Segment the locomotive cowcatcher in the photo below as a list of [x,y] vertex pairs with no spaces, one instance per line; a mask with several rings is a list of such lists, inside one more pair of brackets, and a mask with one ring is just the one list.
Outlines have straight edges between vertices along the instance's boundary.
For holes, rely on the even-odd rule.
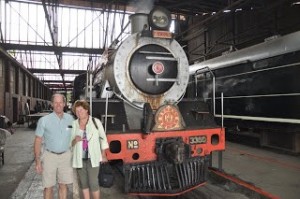
[[217,125],[206,104],[202,99],[184,97],[189,80],[189,65],[185,52],[169,31],[171,22],[171,14],[163,8],[157,6],[148,14],[137,13],[130,16],[132,34],[125,39],[108,57],[108,62],[92,72],[78,76],[74,82],[74,91],[73,95],[75,99],[87,97],[84,91],[88,77],[93,85],[93,91],[89,93],[91,101],[92,115],[103,121],[110,147],[106,155],[110,161],[119,160],[123,163],[124,183],[125,192],[140,195],[179,195],[202,185],[207,181],[208,167],[210,159],[210,155],[213,151],[225,149],[225,140],[224,129]]

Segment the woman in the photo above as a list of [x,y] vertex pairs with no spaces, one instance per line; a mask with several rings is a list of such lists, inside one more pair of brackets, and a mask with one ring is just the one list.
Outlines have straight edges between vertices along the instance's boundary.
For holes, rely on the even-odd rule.
[[98,118],[92,118],[89,114],[89,104],[83,100],[79,100],[74,103],[73,107],[73,111],[76,115],[78,119],[74,121],[72,127],[73,129],[71,138],[73,150],[73,160],[72,164],[73,168],[76,168],[78,174],[80,187],[82,189],[83,195],[85,199],[90,198],[90,192],[91,190],[94,199],[100,199],[100,192],[98,182],[99,162],[103,162],[107,161],[105,151],[108,147],[107,137],[106,136],[102,124]]

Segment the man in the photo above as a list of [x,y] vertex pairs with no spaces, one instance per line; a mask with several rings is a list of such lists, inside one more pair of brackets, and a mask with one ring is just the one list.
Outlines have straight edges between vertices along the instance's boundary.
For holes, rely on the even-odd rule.
[[[70,145],[71,127],[72,123],[74,119],[70,114],[64,113],[64,108],[66,104],[66,99],[64,95],[58,94],[54,94],[51,100],[51,104],[53,108],[53,112],[39,119],[35,133],[34,150],[35,157],[36,171],[38,174],[42,174],[42,179],[44,190],[44,199],[53,198],[53,186],[55,186],[57,180],[59,185],[59,192],[58,194],[60,199],[67,199],[67,184],[71,184],[73,181],[73,170],[71,164],[71,153],[69,149]],[[43,142],[43,152],[41,155],[41,150],[42,140]]]

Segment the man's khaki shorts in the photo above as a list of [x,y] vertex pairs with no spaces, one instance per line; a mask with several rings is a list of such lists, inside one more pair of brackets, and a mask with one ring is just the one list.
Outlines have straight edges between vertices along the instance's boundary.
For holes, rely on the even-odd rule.
[[42,164],[43,168],[42,177],[43,187],[46,188],[52,187],[57,184],[55,183],[57,182],[60,184],[69,184],[73,183],[73,169],[71,163],[71,159],[72,155],[70,151],[68,151],[62,154],[55,154],[45,150],[42,157]]

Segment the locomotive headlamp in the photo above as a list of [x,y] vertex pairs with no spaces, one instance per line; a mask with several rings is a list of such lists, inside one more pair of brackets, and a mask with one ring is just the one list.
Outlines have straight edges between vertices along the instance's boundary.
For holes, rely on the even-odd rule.
[[158,61],[157,61],[152,64],[152,68],[153,72],[157,75],[162,74],[164,71],[164,67],[163,63],[162,63]]
[[169,11],[162,7],[156,7],[150,12],[149,17],[149,23],[150,25],[153,29],[168,30],[170,26],[171,22],[171,15]]

